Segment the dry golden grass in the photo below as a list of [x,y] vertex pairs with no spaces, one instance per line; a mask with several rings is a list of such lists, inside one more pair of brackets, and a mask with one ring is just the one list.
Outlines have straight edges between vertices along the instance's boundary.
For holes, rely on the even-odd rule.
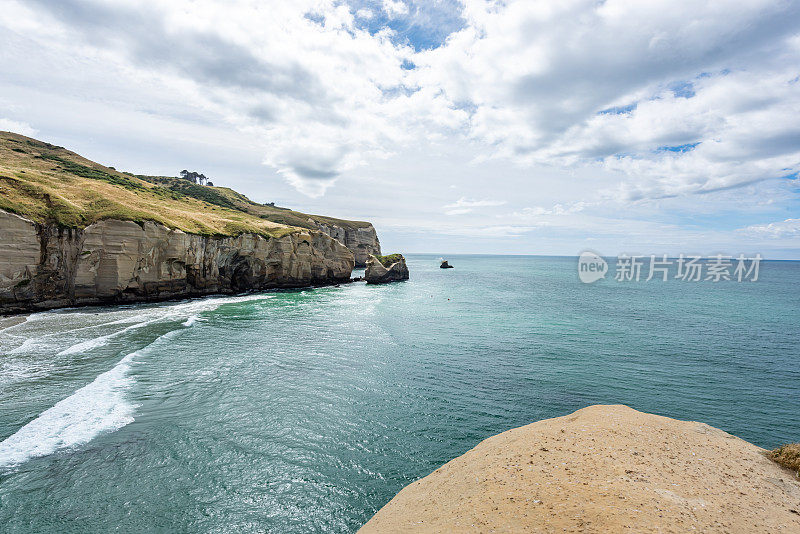
[[211,203],[245,212],[263,219],[285,225],[314,229],[318,228],[314,222],[352,229],[371,226],[370,222],[338,219],[332,217],[308,214],[281,207],[253,202],[245,196],[227,187],[208,187],[198,186],[179,178],[167,177],[139,176],[144,180],[188,195],[207,200]]
[[800,443],[794,443],[781,446],[769,452],[769,457],[778,464],[794,471],[800,477]]
[[[13,133],[0,132],[0,208],[29,218],[39,223],[52,223],[67,227],[83,228],[101,219],[120,219],[138,222],[153,221],[188,232],[205,235],[236,235],[249,232],[276,238],[297,231],[299,227],[310,227],[305,214],[257,204],[228,188],[203,188],[202,193],[211,193],[211,202],[193,198],[192,193],[171,190],[182,185],[177,179],[134,176],[97,164],[65,149]],[[361,225],[366,223],[339,221],[346,224]]]

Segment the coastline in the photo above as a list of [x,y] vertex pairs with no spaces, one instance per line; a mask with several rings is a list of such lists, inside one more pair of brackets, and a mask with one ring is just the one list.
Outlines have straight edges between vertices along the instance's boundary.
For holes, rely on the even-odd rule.
[[[142,304],[177,303],[215,297],[235,297],[253,295],[264,293],[268,294],[285,291],[298,291],[331,287],[335,287],[364,281],[357,278],[351,278],[338,281],[328,281],[310,284],[267,287],[238,292],[228,292],[220,291],[209,293],[202,293],[166,296],[156,296],[132,300],[116,300],[112,298],[104,301],[86,302],[39,308],[22,308],[16,311],[12,309],[0,311],[0,331],[24,323],[26,318],[32,314],[51,311],[91,308],[91,307],[124,306]],[[11,321],[6,326],[3,321]]]

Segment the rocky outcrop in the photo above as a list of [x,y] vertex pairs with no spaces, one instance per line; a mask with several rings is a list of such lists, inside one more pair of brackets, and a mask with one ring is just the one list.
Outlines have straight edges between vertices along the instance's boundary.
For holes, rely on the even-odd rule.
[[800,532],[800,482],[792,471],[780,467],[765,456],[765,450],[703,423],[687,422],[639,412],[625,406],[590,406],[567,416],[541,421],[488,438],[473,449],[402,490],[361,529],[360,533],[427,532],[626,532],[647,533],[710,532],[755,533]]
[[140,224],[128,221],[104,220],[81,229],[36,224],[24,218],[0,210],[0,313],[18,312],[74,305],[155,300],[218,293],[231,293],[249,290],[331,284],[348,281],[354,265],[354,255],[340,242],[320,232],[305,229],[275,239],[248,233],[233,237],[204,236],[186,233],[151,222]]
[[365,279],[368,284],[378,284],[405,280],[409,279],[409,272],[404,257],[399,254],[394,254],[383,258],[391,258],[390,262],[386,266],[376,255],[370,255],[366,264]]
[[380,255],[381,251],[380,244],[374,227],[370,224],[366,226],[358,227],[346,227],[333,224],[327,224],[313,219],[309,219],[310,222],[316,225],[319,230],[336,239],[346,246],[354,254],[355,266],[360,268],[366,266],[369,255],[374,254]]

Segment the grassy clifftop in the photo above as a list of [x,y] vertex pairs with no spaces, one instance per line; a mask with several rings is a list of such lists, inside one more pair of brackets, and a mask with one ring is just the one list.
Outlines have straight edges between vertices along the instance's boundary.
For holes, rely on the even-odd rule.
[[10,132],[0,132],[0,209],[18,214],[40,223],[52,223],[67,227],[83,228],[101,219],[120,219],[138,222],[153,221],[188,232],[204,235],[236,235],[249,232],[276,238],[294,232],[299,228],[316,228],[312,220],[347,227],[369,226],[367,222],[351,221],[309,215],[291,210],[258,204],[229,188],[200,186],[179,178],[143,176],[120,172],[91,161],[63,148]]
[[212,187],[196,185],[184,179],[171,177],[137,176],[148,182],[168,189],[174,192],[202,200],[215,205],[228,208],[247,213],[261,219],[284,225],[314,229],[318,227],[310,219],[319,223],[338,226],[349,229],[371,226],[369,222],[338,219],[330,217],[317,215],[311,215],[285,208],[262,204],[253,201],[244,195],[226,187]]

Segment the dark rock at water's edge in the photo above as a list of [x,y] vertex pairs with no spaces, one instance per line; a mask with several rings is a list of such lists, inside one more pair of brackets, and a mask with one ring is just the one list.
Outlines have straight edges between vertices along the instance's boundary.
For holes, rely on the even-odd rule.
[[378,284],[405,280],[409,279],[409,273],[405,259],[401,254],[392,254],[387,256],[378,256],[372,255],[367,259],[365,275],[364,278],[368,284]]
[[440,267],[442,269],[448,269],[453,268],[453,266],[449,264],[447,260],[442,260]]

